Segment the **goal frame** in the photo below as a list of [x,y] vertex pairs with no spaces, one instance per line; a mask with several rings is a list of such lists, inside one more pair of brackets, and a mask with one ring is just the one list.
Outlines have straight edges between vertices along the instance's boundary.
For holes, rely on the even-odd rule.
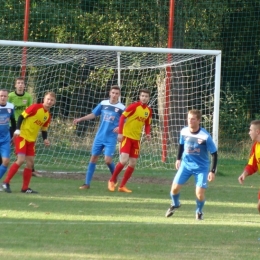
[[[26,68],[26,48],[29,47],[50,48],[55,49],[69,49],[107,51],[113,52],[117,52],[118,66],[118,84],[121,88],[120,79],[120,53],[123,52],[146,52],[153,53],[176,54],[183,54],[206,55],[210,55],[215,56],[215,71],[214,94],[214,102],[213,121],[212,136],[213,140],[218,148],[218,140],[219,118],[220,93],[221,71],[221,50],[209,50],[187,49],[165,48],[141,47],[108,46],[100,45],[69,44],[61,43],[30,42],[26,41],[18,41],[0,40],[0,46],[14,46],[23,47],[23,51],[21,65],[23,72]],[[167,149],[168,127],[168,110],[167,97],[165,101],[164,122],[163,122],[165,131],[164,129],[162,144],[163,147],[162,152],[162,161],[166,163],[167,155]],[[165,89],[165,93],[168,93],[170,81],[166,79]]]

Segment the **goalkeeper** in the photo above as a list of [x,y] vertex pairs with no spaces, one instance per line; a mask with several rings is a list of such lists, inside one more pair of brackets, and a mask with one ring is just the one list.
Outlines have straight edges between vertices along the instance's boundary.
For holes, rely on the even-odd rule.
[[[251,122],[249,132],[250,137],[254,143],[253,144],[251,150],[250,157],[248,162],[244,169],[243,173],[239,176],[238,180],[240,184],[244,184],[243,183],[246,177],[251,175],[257,172],[260,172],[260,120],[255,120]],[[260,214],[260,189],[258,192],[258,203],[257,207]]]
[[95,171],[97,162],[99,157],[104,149],[105,161],[112,175],[114,168],[114,164],[112,160],[116,147],[116,141],[118,130],[119,119],[121,115],[125,108],[125,106],[119,101],[119,97],[121,92],[119,86],[115,85],[110,88],[109,96],[110,98],[101,102],[93,109],[92,113],[80,118],[74,119],[73,124],[76,124],[82,121],[94,119],[95,117],[100,116],[100,124],[92,146],[92,153],[88,167],[86,172],[85,183],[78,189],[89,189],[91,181]]

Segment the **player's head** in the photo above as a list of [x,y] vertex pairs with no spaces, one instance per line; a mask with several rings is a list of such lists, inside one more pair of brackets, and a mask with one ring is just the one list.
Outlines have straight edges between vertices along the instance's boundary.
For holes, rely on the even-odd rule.
[[252,140],[253,141],[260,141],[260,120],[255,120],[253,121],[252,121],[250,125],[249,132],[250,137]]
[[113,85],[110,90],[109,95],[111,104],[112,103],[117,103],[120,95],[121,93],[120,87],[117,85]]
[[199,125],[200,125],[201,118],[201,114],[200,110],[194,109],[190,110],[189,109],[188,116],[187,120],[188,122],[188,126],[192,132],[198,131],[200,127]]
[[0,105],[4,106],[5,105],[7,104],[8,96],[8,91],[5,89],[0,89]]
[[56,94],[53,92],[47,92],[44,97],[43,105],[46,110],[49,110],[56,102]]
[[24,79],[23,77],[19,77],[15,79],[15,90],[17,94],[23,94],[25,89],[25,84]]
[[141,89],[139,92],[139,98],[141,103],[143,104],[147,104],[149,102],[150,96],[150,91],[147,89]]

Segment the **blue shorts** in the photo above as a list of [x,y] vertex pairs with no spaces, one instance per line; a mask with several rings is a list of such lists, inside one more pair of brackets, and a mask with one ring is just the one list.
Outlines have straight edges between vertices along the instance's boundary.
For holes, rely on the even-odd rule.
[[173,184],[174,183],[181,185],[185,184],[191,176],[195,176],[194,177],[196,187],[207,188],[208,182],[207,178],[208,178],[209,171],[208,168],[192,170],[192,171],[184,167],[182,163],[176,174],[173,180]]
[[111,142],[108,142],[104,140],[94,140],[92,147],[92,155],[97,156],[101,155],[101,154],[104,149],[104,155],[106,156],[113,157],[116,149],[116,144],[118,143],[115,141]]
[[11,148],[10,140],[7,141],[1,142],[0,143],[0,153],[2,158],[8,158],[8,159],[10,158]]

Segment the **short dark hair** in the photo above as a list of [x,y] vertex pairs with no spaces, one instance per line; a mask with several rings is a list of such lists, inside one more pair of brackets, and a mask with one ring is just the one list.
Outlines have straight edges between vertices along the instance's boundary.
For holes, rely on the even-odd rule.
[[201,111],[197,109],[192,109],[188,111],[188,114],[196,115],[197,119],[201,120],[202,114],[201,116]]
[[117,90],[121,91],[121,88],[117,85],[113,85],[112,87],[111,85],[110,91],[114,89]]
[[25,82],[25,79],[22,77],[18,77],[15,79],[15,83],[19,80],[21,80]]
[[260,129],[260,120],[255,120],[251,121],[250,125],[253,125]]
[[141,93],[145,93],[149,94],[150,97],[150,90],[146,89],[140,89],[139,94],[140,96]]

